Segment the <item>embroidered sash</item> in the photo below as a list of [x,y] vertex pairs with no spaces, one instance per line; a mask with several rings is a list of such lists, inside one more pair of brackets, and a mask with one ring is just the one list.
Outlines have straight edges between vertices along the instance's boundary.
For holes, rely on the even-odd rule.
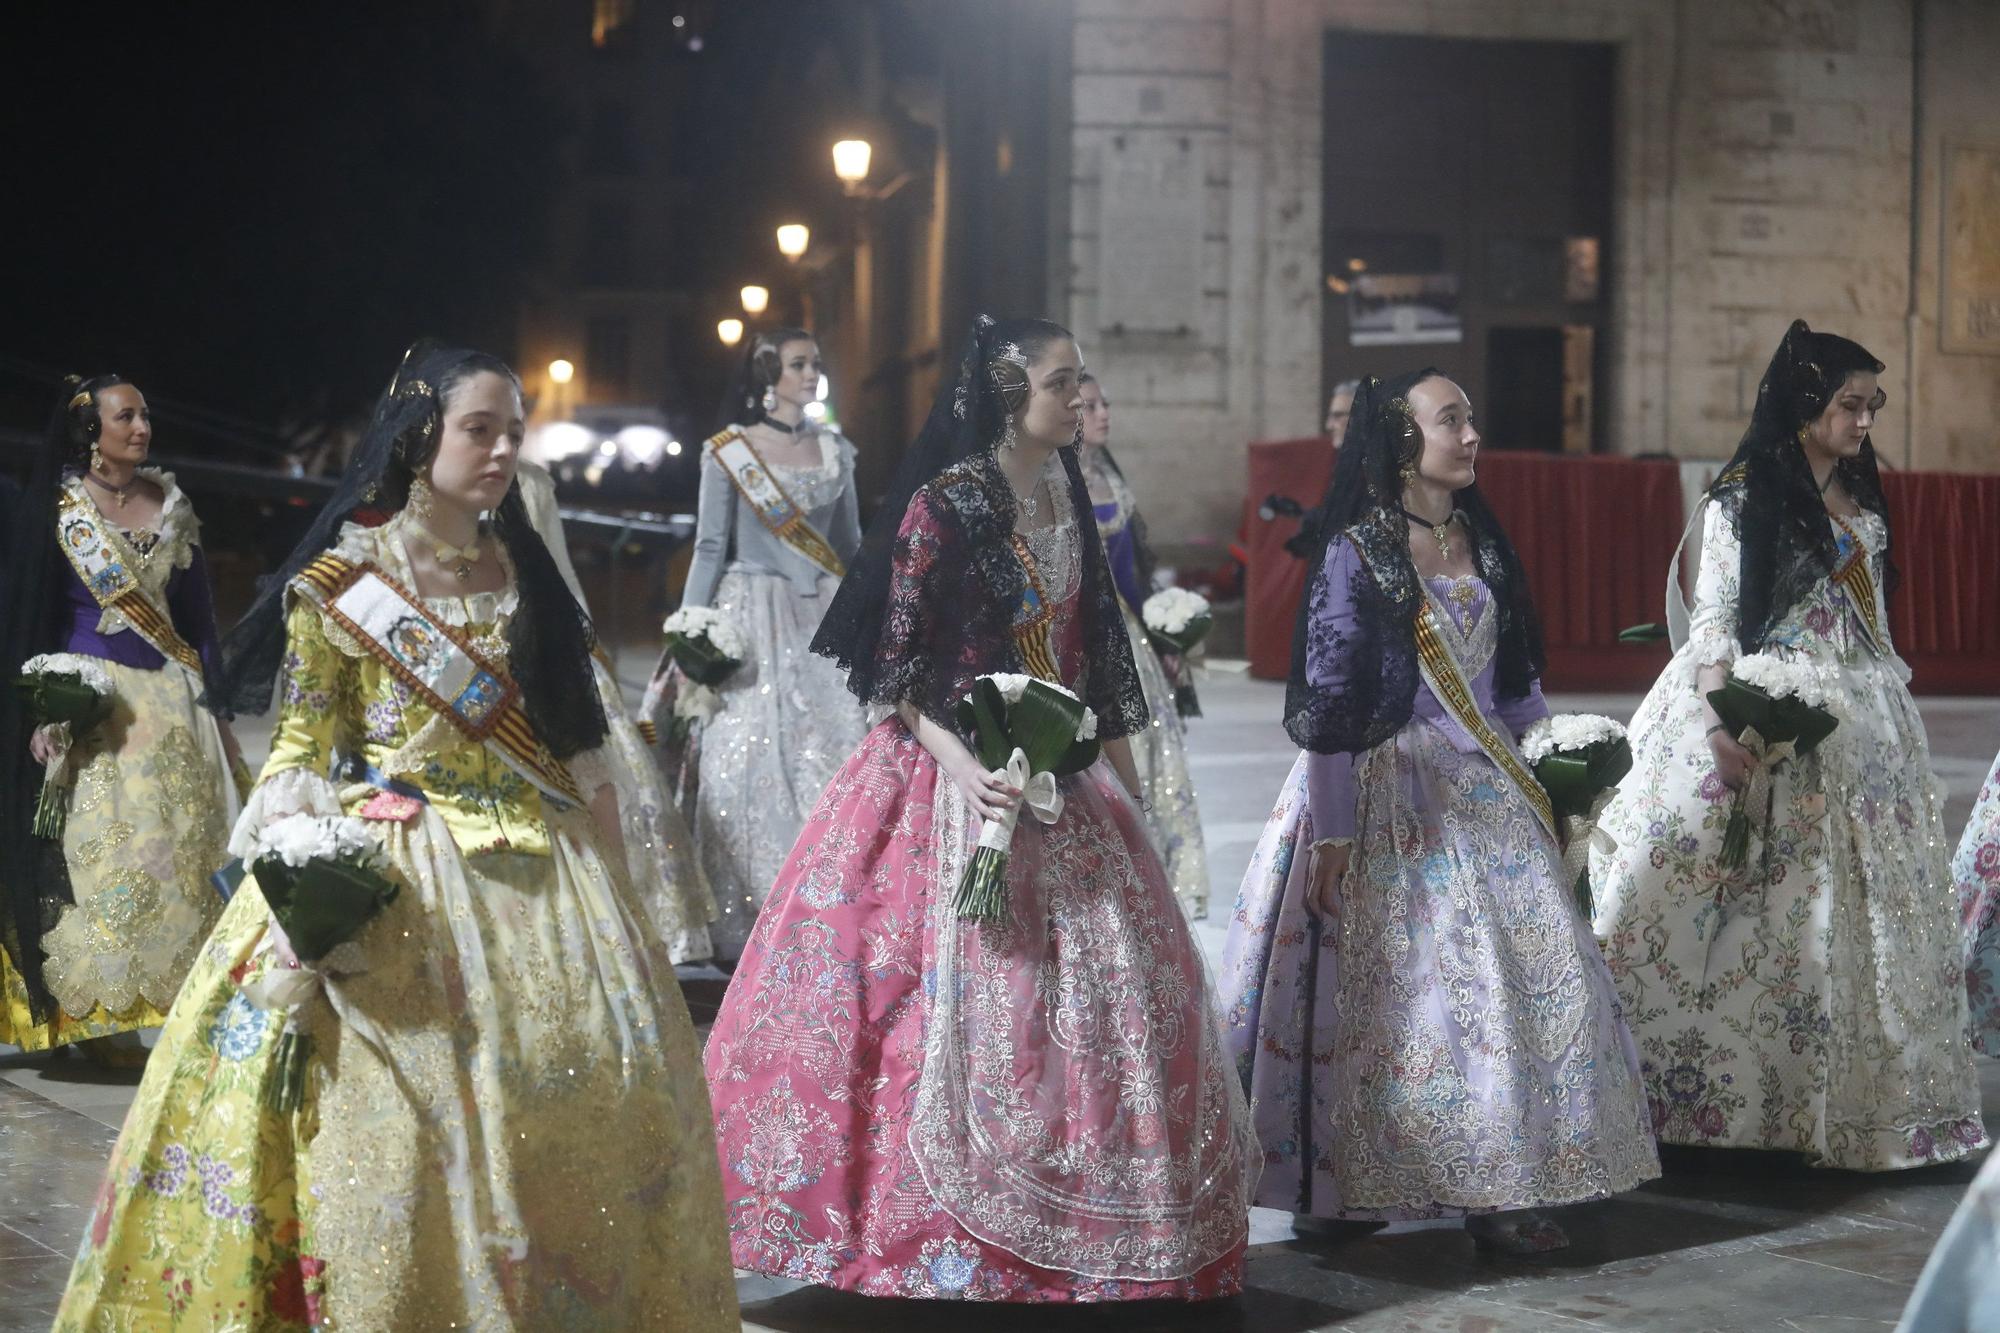
[[519,687],[510,677],[484,660],[463,633],[437,619],[421,602],[376,567],[325,553],[306,567],[291,586],[367,649],[393,675],[454,724],[467,739],[483,744],[508,767],[561,806],[581,806],[585,799],[568,769],[536,738],[520,705]]
[[766,528],[777,538],[826,573],[838,578],[846,573],[843,561],[782,487],[742,430],[731,428],[709,439],[711,454],[729,477],[737,490]]
[[197,653],[176,631],[168,614],[146,595],[133,568],[130,546],[103,517],[77,479],[63,483],[57,513],[57,541],[70,565],[102,609],[117,611],[140,637],[163,656],[184,668],[200,683],[203,666]]
[[1480,746],[1489,759],[1515,782],[1546,829],[1554,836],[1557,830],[1550,796],[1515,752],[1494,730],[1479,706],[1457,659],[1446,646],[1434,607],[1426,599],[1420,606],[1414,622],[1416,647],[1423,677],[1432,692]]
[[1832,580],[1845,594],[1872,645],[1879,651],[1886,648],[1879,620],[1879,604],[1872,572],[1869,567],[1867,548],[1846,524],[1836,520],[1841,532],[1840,557],[1831,576]]
[[1013,618],[1012,631],[1027,671],[1034,676],[1057,685],[1064,684],[1054,656],[1049,628],[1053,615],[1037,564],[1024,537],[1015,532],[1010,538],[1012,547],[1024,573],[1024,587],[1021,601]]

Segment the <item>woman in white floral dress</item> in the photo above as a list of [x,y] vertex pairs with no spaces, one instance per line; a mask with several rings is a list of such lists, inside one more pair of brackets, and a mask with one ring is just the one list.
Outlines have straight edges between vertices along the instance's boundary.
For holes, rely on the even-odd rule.
[[[1970,1048],[1960,938],[1939,794],[1905,668],[1887,634],[1886,594],[1894,579],[1889,524],[1867,430],[1884,400],[1876,381],[1882,365],[1860,345],[1794,322],[1762,380],[1753,419],[1735,458],[1706,496],[1695,604],[1672,659],[1632,723],[1635,764],[1599,825],[1618,845],[1591,858],[1599,934],[1640,1049],[1655,1129],[1664,1143],[1799,1151],[1819,1165],[1882,1171],[1957,1159],[1986,1142]],[[1813,754],[1772,769],[1768,815],[1753,810],[1747,864],[1731,870],[1718,857],[1735,790],[1745,786],[1757,761],[1729,735],[1703,697],[1748,653],[1809,669],[1831,693],[1839,727]],[[1669,595],[1669,617],[1680,607],[1677,582]]]

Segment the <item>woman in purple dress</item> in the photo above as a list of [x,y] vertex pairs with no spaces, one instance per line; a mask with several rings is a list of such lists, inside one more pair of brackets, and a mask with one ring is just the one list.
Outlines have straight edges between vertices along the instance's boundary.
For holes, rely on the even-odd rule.
[[1660,1174],[1633,1049],[1603,962],[1565,887],[1548,798],[1518,756],[1517,735],[1547,712],[1540,693],[1541,639],[1519,560],[1473,482],[1479,439],[1464,392],[1433,369],[1388,381],[1364,380],[1327,500],[1311,521],[1314,572],[1296,636],[1285,725],[1302,750],[1248,871],[1234,912],[1221,982],[1226,1035],[1248,1088],[1266,1165],[1257,1202],[1308,1217],[1365,1223],[1462,1214],[1481,1248],[1535,1254],[1568,1243],[1560,1227],[1534,1209],[1608,1196]]
[[[170,474],[144,466],[152,441],[150,411],[140,389],[114,374],[66,384],[11,534],[9,568],[14,588],[0,651],[0,848],[0,1041],[34,1051],[88,1040],[91,1054],[116,1064],[142,1061],[136,1030],[158,1026],[223,905],[208,878],[228,859],[224,844],[238,807],[230,772],[237,750],[227,725],[199,701],[219,661],[209,581],[194,511]],[[35,726],[10,682],[26,663],[49,653],[82,657],[111,688],[110,716],[74,739]],[[35,809],[47,762],[67,743],[64,827],[57,838],[35,836]]]

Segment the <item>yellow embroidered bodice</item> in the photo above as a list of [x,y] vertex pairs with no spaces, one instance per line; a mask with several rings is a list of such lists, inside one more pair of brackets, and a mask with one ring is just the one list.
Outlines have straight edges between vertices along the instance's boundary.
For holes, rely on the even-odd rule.
[[[466,856],[499,850],[548,855],[550,836],[541,794],[480,743],[468,740],[308,602],[296,600],[287,618],[287,649],[280,685],[280,714],[260,784],[297,768],[324,777],[335,753],[361,756],[370,766],[421,788]],[[511,612],[512,595],[484,593],[462,598],[426,599],[426,606],[440,619],[465,628],[486,657],[504,661],[504,629]],[[364,792],[346,802],[351,813],[369,798]]]

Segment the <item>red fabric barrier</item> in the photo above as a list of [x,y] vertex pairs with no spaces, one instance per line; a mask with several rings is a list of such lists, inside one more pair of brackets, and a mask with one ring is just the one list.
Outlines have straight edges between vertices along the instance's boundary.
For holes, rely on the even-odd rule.
[[1884,474],[1893,528],[1892,554],[1902,578],[1890,601],[1891,632],[1899,651],[1913,670],[1912,690],[1932,694],[2000,694],[2000,476],[1914,472]]
[[[1668,658],[1664,645],[1620,645],[1616,635],[1629,625],[1661,620],[1666,566],[1685,523],[1678,466],[1673,462],[1492,452],[1479,459],[1480,485],[1520,552],[1543,623],[1549,662],[1545,683],[1549,690],[1644,690]],[[1906,472],[1885,477],[1903,582],[1891,602],[1891,630],[1921,693],[2000,693],[2000,477]],[[1296,519],[1259,520],[1254,507],[1274,493],[1316,503],[1330,474],[1331,454],[1322,439],[1252,444],[1249,451],[1245,630],[1252,675],[1281,680],[1289,671],[1291,637],[1306,570],[1282,545],[1297,529]]]

